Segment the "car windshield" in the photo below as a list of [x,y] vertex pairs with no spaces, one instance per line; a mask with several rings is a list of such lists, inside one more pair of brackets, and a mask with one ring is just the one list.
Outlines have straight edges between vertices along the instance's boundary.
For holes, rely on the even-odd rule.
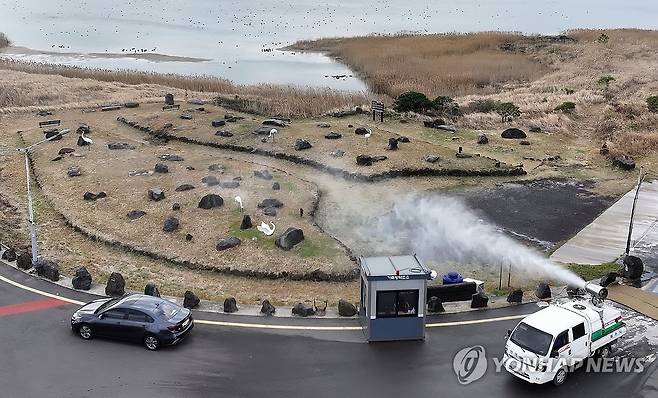
[[156,308],[154,312],[160,319],[168,320],[172,318],[179,312],[180,308],[176,305],[170,302],[166,301],[162,301]]
[[510,337],[511,341],[522,348],[542,356],[547,354],[550,344],[552,340],[552,336],[549,334],[533,327],[522,322],[517,327]]
[[94,313],[98,314],[99,313],[105,309],[110,307],[117,303],[120,299],[121,298],[113,298],[102,304],[102,305],[98,307]]

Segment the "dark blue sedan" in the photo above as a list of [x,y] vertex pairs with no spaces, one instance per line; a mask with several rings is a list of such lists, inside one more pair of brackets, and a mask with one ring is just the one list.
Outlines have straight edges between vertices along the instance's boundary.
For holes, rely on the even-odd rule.
[[96,336],[140,342],[148,349],[154,351],[165,345],[172,345],[176,344],[189,334],[193,327],[194,323],[190,310],[162,298],[138,294],[130,294],[122,297],[96,300],[85,305],[75,312],[71,319],[71,325],[74,332],[84,339],[88,340]]

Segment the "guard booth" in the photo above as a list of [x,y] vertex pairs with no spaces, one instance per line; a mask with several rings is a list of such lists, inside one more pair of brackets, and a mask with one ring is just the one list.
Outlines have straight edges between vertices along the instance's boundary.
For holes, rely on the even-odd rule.
[[361,269],[360,288],[360,318],[366,338],[369,342],[374,341],[420,340],[425,338],[425,310],[427,281],[434,278],[434,273],[422,264],[415,254],[404,256],[380,257],[361,257],[359,261]]

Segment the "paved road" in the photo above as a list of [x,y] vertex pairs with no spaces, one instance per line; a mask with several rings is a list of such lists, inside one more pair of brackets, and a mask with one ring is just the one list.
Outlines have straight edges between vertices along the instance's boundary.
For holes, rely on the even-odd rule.
[[[425,342],[384,343],[374,344],[363,343],[359,332],[277,332],[198,325],[188,339],[176,347],[150,352],[137,345],[98,339],[83,342],[69,330],[69,319],[76,306],[57,302],[0,281],[0,396],[4,398],[63,397],[312,397],[479,397],[554,397],[586,394],[593,397],[655,397],[658,390],[658,373],[655,366],[641,374],[616,374],[594,375],[577,372],[560,388],[530,385],[507,374],[494,372],[491,359],[485,377],[467,386],[458,384],[452,368],[452,356],[462,347],[480,344],[486,348],[489,357],[502,355],[504,333],[517,321],[502,321],[473,325],[429,328]],[[0,266],[0,274],[32,287],[78,299],[87,297],[27,276],[12,269]],[[467,314],[445,315],[431,322],[521,314],[535,311],[536,305],[525,306]],[[225,319],[218,315],[196,313],[196,318]]]

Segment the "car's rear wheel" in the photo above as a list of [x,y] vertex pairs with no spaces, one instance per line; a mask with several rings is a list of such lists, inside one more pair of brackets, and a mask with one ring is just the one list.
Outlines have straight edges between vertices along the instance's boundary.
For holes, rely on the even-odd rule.
[[155,351],[159,349],[161,345],[160,341],[156,336],[152,335],[147,335],[144,339],[143,341],[144,345],[147,349],[151,351]]
[[86,324],[83,324],[78,327],[78,333],[80,337],[86,340],[89,340],[93,338],[93,332],[90,326]]

